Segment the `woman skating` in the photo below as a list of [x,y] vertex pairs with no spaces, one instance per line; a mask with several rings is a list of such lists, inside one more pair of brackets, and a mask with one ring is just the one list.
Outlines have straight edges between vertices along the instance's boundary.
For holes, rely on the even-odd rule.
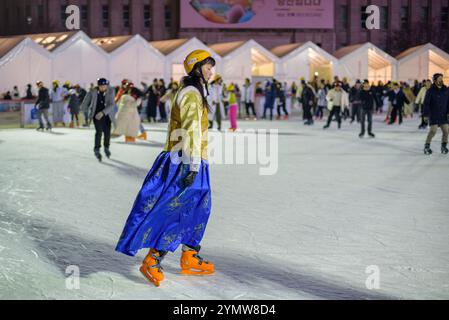
[[141,122],[140,116],[138,111],[138,107],[141,103],[141,99],[139,97],[138,91],[131,83],[128,87],[127,92],[122,95],[119,101],[119,110],[116,116],[116,123],[117,125],[113,133],[116,136],[125,135],[125,143],[134,142],[138,136]]
[[188,55],[183,64],[188,75],[183,79],[182,84],[173,101],[166,145],[163,152],[159,155],[147,176],[137,197],[118,244],[116,250],[132,257],[142,248],[150,248],[150,252],[144,260],[140,270],[147,279],[158,287],[164,279],[161,263],[167,252],[174,252],[182,243],[181,273],[195,275],[210,274],[214,272],[214,265],[199,256],[200,246],[211,211],[211,194],[208,162],[207,158],[208,108],[206,100],[208,79],[209,81],[215,61],[207,51],[197,50]]

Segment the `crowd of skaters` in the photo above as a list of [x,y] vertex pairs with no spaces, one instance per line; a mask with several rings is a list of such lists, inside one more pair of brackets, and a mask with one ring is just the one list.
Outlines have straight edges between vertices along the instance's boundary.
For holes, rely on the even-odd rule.
[[[229,119],[229,131],[233,132],[238,130],[238,120],[256,120],[260,119],[279,120],[288,120],[292,110],[301,110],[304,126],[313,126],[318,121],[325,121],[324,129],[329,129],[335,120],[339,130],[344,122],[360,124],[359,138],[363,138],[367,132],[369,137],[376,138],[373,129],[373,114],[385,114],[385,121],[387,125],[402,124],[405,118],[413,118],[416,114],[421,118],[419,129],[431,128],[424,153],[431,154],[430,145],[432,138],[441,126],[443,133],[443,154],[447,148],[447,123],[440,119],[436,125],[431,116],[433,100],[427,91],[435,87],[442,88],[441,101],[447,99],[448,89],[444,86],[441,74],[436,74],[433,79],[415,80],[413,84],[392,81],[372,83],[367,80],[357,80],[352,86],[345,77],[341,80],[336,76],[333,81],[319,80],[317,76],[311,81],[300,80],[299,84],[282,82],[273,79],[253,84],[250,79],[246,79],[242,87],[235,83],[225,83],[220,75],[215,75],[208,87],[209,121],[211,129],[217,124],[217,130],[222,131],[222,120]],[[48,131],[59,125],[66,127],[64,116],[66,108],[70,115],[70,128],[80,127],[80,114],[83,114],[83,127],[89,127],[93,121],[97,131],[96,148],[98,148],[99,132],[103,132],[106,139],[105,145],[109,145],[109,138],[124,135],[126,142],[135,142],[138,138],[147,140],[147,134],[142,124],[145,120],[151,123],[167,123],[169,118],[171,102],[180,87],[180,83],[172,80],[167,85],[163,79],[156,79],[150,84],[141,81],[139,88],[130,79],[124,79],[118,87],[113,88],[105,78],[102,84],[91,84],[88,90],[76,84],[72,85],[67,81],[62,85],[57,81],[53,81],[51,89],[47,89],[41,81],[37,82],[38,96],[33,95],[32,86],[28,84],[25,95],[21,97],[17,86],[3,95],[3,100],[36,99],[37,116],[39,120],[38,130],[44,130],[44,120]],[[110,136],[104,133],[111,129],[108,123],[99,125],[99,120],[95,119],[95,107],[89,103],[88,99],[95,91],[98,95],[100,85],[106,87],[106,92],[114,98],[110,110],[111,124],[114,128]],[[52,104],[52,124],[47,114]],[[447,107],[440,106],[441,112],[447,114]],[[286,107],[290,98],[290,108]]]

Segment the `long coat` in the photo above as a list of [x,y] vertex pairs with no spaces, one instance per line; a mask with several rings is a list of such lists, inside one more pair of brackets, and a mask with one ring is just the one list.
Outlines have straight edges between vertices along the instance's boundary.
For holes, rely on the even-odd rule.
[[432,87],[426,92],[426,96],[424,102],[424,110],[423,114],[425,118],[429,118],[430,125],[441,125],[448,124],[449,111],[448,107],[449,97],[449,89],[443,86],[440,90],[436,85],[432,85]]
[[119,102],[119,110],[116,116],[116,127],[113,133],[119,135],[124,135],[130,137],[137,137],[139,132],[140,124],[141,122],[137,107],[140,105],[141,101],[129,95],[125,94],[121,98]]

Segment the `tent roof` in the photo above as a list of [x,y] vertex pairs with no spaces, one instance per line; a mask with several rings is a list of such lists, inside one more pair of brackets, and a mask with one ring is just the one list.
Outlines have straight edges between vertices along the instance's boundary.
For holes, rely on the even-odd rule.
[[134,36],[130,35],[125,35],[127,36],[119,36],[96,38],[92,39],[93,43],[94,43],[100,47],[108,53],[110,53],[122,46],[130,40]]
[[4,57],[7,54],[23,41],[26,38],[22,36],[17,36],[19,37],[4,38],[0,38],[0,58]]
[[192,39],[174,39],[172,40],[154,41],[150,42],[151,47],[152,46],[165,55],[168,55]]
[[40,45],[49,51],[52,52],[61,46],[69,40],[79,32],[77,31],[72,31],[68,32],[49,33],[35,34],[24,35],[30,38],[36,43]]
[[291,43],[293,44],[288,44],[275,47],[272,49],[271,50],[272,53],[281,58],[284,57],[294,51],[300,47],[304,45],[304,43]]
[[235,42],[229,42],[213,44],[208,47],[212,49],[212,50],[222,57],[224,57],[242,46],[247,42],[243,41],[237,41]]
[[425,46],[426,45],[418,45],[420,46],[413,47],[404,51],[397,56],[396,59],[398,60],[406,57],[416,52]]
[[363,44],[356,44],[358,45],[354,45],[340,48],[339,50],[335,51],[333,55],[337,58],[340,59],[354,52],[363,46],[365,45]]

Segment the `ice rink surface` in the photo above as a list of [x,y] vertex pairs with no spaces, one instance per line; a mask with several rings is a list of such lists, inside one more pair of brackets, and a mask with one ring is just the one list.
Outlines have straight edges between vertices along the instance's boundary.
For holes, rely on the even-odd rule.
[[[418,120],[406,120],[403,126],[387,126],[376,116],[374,128],[376,140],[358,138],[359,125],[344,123],[342,131],[337,131],[335,122],[328,131],[322,131],[322,121],[311,128],[303,126],[298,118],[282,122],[239,122],[240,128],[279,128],[279,169],[274,176],[260,176],[258,165],[211,165],[213,211],[203,243],[202,255],[216,264],[216,274],[208,277],[186,277],[179,274],[179,250],[164,260],[166,279],[159,288],[148,285],[138,270],[147,249],[134,258],[117,253],[114,249],[135,198],[151,165],[164,146],[167,125],[147,125],[150,141],[129,145],[123,143],[123,138],[112,140],[112,158],[100,164],[92,155],[94,130],[56,128],[52,133],[39,133],[31,129],[0,130],[0,299],[343,299],[449,299],[449,157],[439,154],[441,136],[439,132],[433,143],[434,156],[424,156],[422,151],[426,132],[417,130]],[[71,265],[80,270],[79,289],[73,288],[74,280]],[[378,270],[379,289],[368,289],[366,282],[371,283]],[[211,137],[219,135],[213,130]]]

